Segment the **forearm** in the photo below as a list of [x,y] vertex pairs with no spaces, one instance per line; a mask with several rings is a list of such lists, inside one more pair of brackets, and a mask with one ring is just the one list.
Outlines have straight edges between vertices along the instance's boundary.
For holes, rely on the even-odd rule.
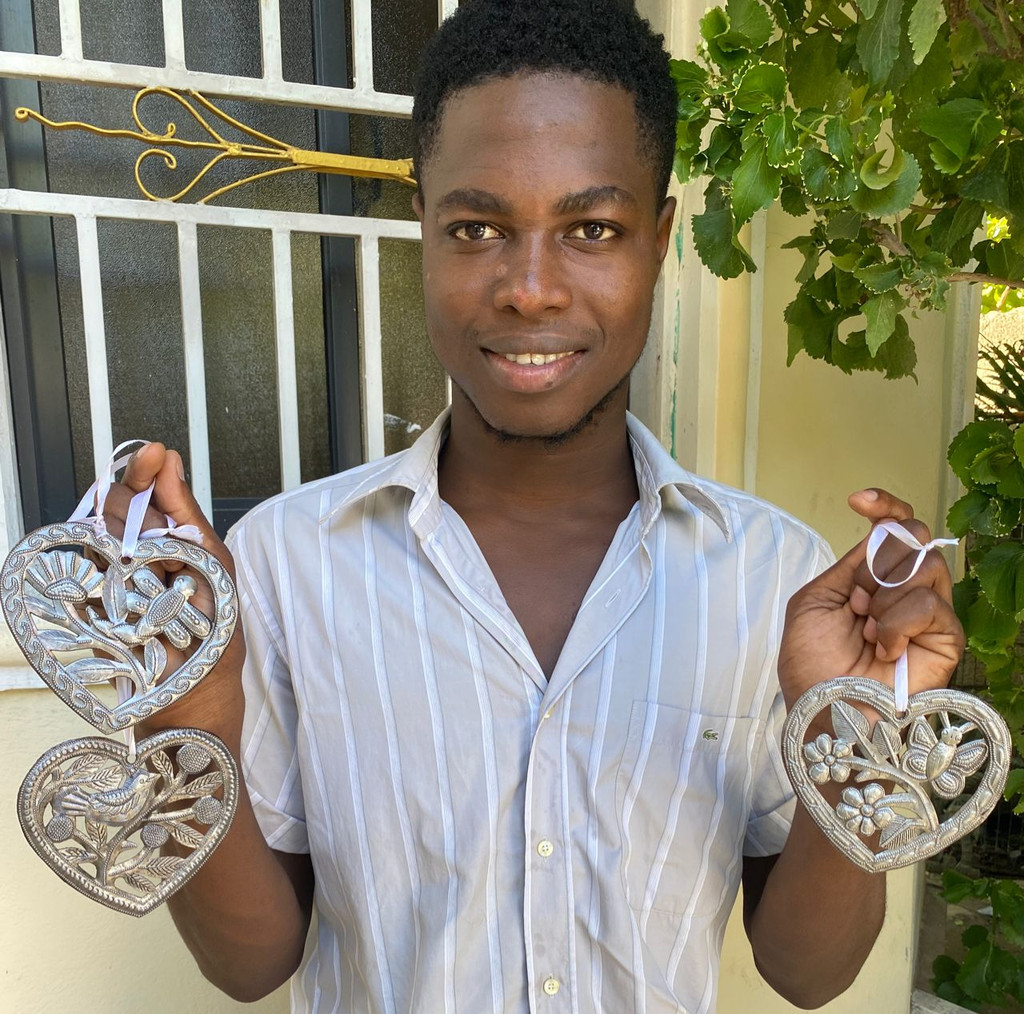
[[793,1004],[807,1009],[821,1006],[850,986],[873,946],[885,914],[885,875],[867,873],[842,856],[799,804],[789,838],[767,880],[760,899],[750,918],[749,933],[756,965],[768,984]]
[[236,1000],[249,1001],[262,997],[286,981],[297,968],[301,958],[310,915],[308,898],[300,899],[295,884],[263,838],[244,789],[231,830],[195,877],[169,900],[169,907],[177,927],[205,977]]
[[[312,893],[312,873],[291,875],[282,863],[288,858],[298,871],[310,870],[308,856],[280,857],[267,844],[259,827],[244,783],[239,785],[239,805],[230,829],[198,872],[168,900],[168,907],[180,933],[205,977],[235,999],[246,1001],[258,999],[283,984],[299,965],[309,922]],[[228,708],[222,721],[204,721],[200,724],[223,740],[238,763],[241,721],[239,710]],[[168,724],[162,713],[141,730],[147,735]],[[195,715],[179,715],[191,724],[199,725]]]

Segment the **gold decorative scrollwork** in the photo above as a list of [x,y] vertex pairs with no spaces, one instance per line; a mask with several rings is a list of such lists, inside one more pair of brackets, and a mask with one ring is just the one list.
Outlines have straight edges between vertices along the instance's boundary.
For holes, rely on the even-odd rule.
[[[382,179],[392,179],[413,186],[412,159],[388,160],[301,149],[262,133],[230,116],[198,92],[190,91],[184,94],[162,87],[146,87],[137,92],[132,103],[132,118],[138,130],[103,128],[77,121],[52,121],[33,109],[20,107],[15,110],[16,119],[23,122],[30,119],[52,129],[85,131],[103,137],[133,139],[149,145],[136,159],[134,173],[138,188],[147,199],[175,202],[191,194],[213,168],[225,160],[252,160],[269,163],[281,163],[215,189],[200,199],[198,203],[207,203],[234,189],[263,178],[293,171],[323,172]],[[178,168],[178,160],[170,147],[211,152],[207,161],[186,185],[172,195],[161,197],[151,192],[143,182],[140,170],[146,159],[159,157],[170,172]],[[208,134],[209,140],[194,140],[178,137],[176,122],[168,122],[162,134],[152,130],[143,123],[139,110],[140,102],[149,95],[159,95],[176,102]],[[218,120],[252,139],[254,143],[227,140],[213,124]]]

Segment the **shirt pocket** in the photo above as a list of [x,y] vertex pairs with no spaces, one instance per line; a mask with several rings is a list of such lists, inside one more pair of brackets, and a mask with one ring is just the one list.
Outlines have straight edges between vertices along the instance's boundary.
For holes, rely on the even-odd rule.
[[654,910],[683,913],[693,909],[698,893],[721,904],[727,885],[739,878],[743,841],[752,791],[752,757],[765,722],[754,718],[710,715],[646,701],[633,702],[625,744],[616,779],[616,811],[621,835],[624,885],[629,906],[638,912]]

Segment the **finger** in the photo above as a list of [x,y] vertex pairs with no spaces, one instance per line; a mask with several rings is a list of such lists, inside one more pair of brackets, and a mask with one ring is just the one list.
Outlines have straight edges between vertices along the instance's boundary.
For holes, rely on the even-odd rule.
[[[854,575],[854,584],[871,595],[880,587],[879,580],[892,582],[905,580],[909,576],[919,552],[892,536],[887,536],[882,543],[869,569],[866,557],[858,567]],[[902,525],[922,546],[931,540],[931,534],[927,526],[920,520],[912,519],[902,522]]]
[[164,445],[158,442],[152,442],[145,445],[134,453],[130,459],[122,476],[121,483],[136,493],[141,492],[150,486],[159,472],[164,466],[168,452]]
[[902,521],[908,520],[914,517],[913,507],[886,490],[879,488],[867,488],[851,494],[848,498],[848,504],[855,512],[873,523],[887,519]]
[[950,603],[933,588],[917,587],[906,593],[875,616],[876,656],[883,661],[895,661],[913,642],[949,658],[949,673],[954,668],[963,648],[964,640],[963,630]]

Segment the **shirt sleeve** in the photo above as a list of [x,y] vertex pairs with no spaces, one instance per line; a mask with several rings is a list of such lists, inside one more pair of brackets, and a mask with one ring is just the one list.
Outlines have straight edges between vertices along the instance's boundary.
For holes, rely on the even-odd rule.
[[[782,731],[787,712],[781,689],[777,689],[766,718],[764,735],[754,761],[753,795],[742,854],[753,857],[763,857],[780,854],[788,837],[796,805],[795,794],[784,765],[781,748]],[[815,535],[804,560],[811,563],[800,568],[797,580],[791,587],[790,595],[835,563],[834,553],[824,540]],[[784,617],[789,595],[777,605]],[[775,650],[775,665],[778,657],[778,644]],[[780,622],[779,635],[781,639],[782,626]]]
[[283,645],[284,638],[268,589],[274,587],[269,570],[262,580],[256,565],[262,554],[251,550],[245,531],[236,527],[229,535],[229,545],[236,562],[240,617],[245,634],[246,654],[242,678],[245,697],[245,713],[242,737],[242,769],[257,821],[269,846],[282,852],[309,853],[298,754],[298,712],[292,680]]

